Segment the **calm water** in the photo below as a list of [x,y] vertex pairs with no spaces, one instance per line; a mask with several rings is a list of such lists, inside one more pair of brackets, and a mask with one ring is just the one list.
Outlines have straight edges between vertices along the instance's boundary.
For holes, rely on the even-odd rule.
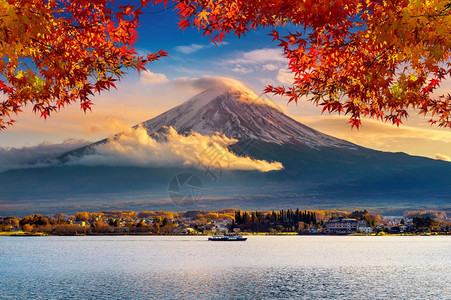
[[128,236],[98,237],[0,237],[0,299],[7,299],[224,299],[319,299],[451,299],[451,237],[420,236],[416,237],[341,237],[319,236],[250,236],[246,242],[208,242],[206,237],[132,237]]

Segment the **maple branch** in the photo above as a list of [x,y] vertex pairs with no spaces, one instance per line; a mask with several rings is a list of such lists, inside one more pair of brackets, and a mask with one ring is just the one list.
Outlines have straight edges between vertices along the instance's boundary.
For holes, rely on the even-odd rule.
[[375,61],[385,55],[390,49],[394,47],[395,44],[393,44],[386,49],[380,54],[374,57],[374,58],[371,62],[367,67],[369,68],[373,65]]
[[449,12],[445,14],[443,13],[447,10],[446,9],[442,11],[437,14],[433,15],[429,14],[425,14],[415,15],[409,16],[410,18],[425,17],[431,18],[444,17],[449,16],[451,13],[451,12]]
[[443,9],[438,12],[438,14],[434,15],[414,15],[409,17],[417,17],[421,16],[428,17],[434,17],[449,16],[451,13],[446,11],[451,10],[451,2],[446,5],[445,6]]
[[47,53],[43,52],[45,53],[43,53],[48,60],[55,66],[58,66],[50,57]]
[[97,25],[81,26],[77,25],[73,25],[72,23],[68,23],[64,22],[63,24],[70,27],[77,29],[80,29],[95,28],[99,26]]
[[51,45],[47,44],[44,43],[34,38],[31,38],[31,40],[32,40],[50,49],[51,49],[61,56],[62,56],[62,53],[60,52]]
[[356,36],[356,37],[350,40],[349,41],[342,44],[334,45],[329,45],[325,47],[327,48],[340,48],[348,46],[360,39],[360,36]]

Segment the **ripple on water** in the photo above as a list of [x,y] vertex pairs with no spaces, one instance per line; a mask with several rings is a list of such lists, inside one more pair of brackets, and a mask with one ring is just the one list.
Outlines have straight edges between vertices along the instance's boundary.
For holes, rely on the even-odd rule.
[[404,237],[400,239],[384,239],[361,237],[346,238],[324,237],[307,238],[263,237],[250,237],[246,243],[207,243],[204,237],[190,239],[179,237],[114,237],[17,239],[1,237],[0,242],[0,264],[2,275],[0,299],[206,299],[438,299],[451,299],[450,251],[450,238],[434,237],[426,240],[416,237]]

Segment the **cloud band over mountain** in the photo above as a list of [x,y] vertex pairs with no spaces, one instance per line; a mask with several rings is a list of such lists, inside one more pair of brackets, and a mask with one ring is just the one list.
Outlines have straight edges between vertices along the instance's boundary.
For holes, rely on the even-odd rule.
[[64,153],[87,145],[89,142],[84,140],[74,139],[68,139],[60,143],[43,142],[35,146],[15,147],[0,147],[0,172],[10,169],[27,168],[29,167],[47,165],[49,160],[53,159]]
[[277,162],[269,162],[244,156],[237,156],[227,148],[238,141],[218,133],[208,136],[193,132],[187,136],[179,134],[173,127],[167,127],[165,133],[156,138],[150,137],[145,128],[139,126],[134,129],[127,128],[123,133],[105,143],[97,145],[94,152],[80,157],[72,157],[67,164],[76,164],[96,166],[100,165],[121,166],[158,167],[180,167],[185,166],[203,169],[240,170],[257,170],[263,172],[283,169],[282,163]]

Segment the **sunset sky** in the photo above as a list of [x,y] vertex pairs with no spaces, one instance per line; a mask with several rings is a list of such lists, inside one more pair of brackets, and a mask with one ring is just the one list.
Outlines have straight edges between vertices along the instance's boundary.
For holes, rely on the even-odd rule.
[[[194,28],[184,31],[178,29],[177,18],[170,8],[166,11],[161,11],[161,7],[148,8],[143,16],[137,46],[141,53],[155,52],[161,49],[168,51],[169,56],[148,66],[149,71],[142,74],[130,73],[117,85],[118,89],[103,94],[93,99],[94,105],[92,113],[84,114],[77,104],[54,115],[46,121],[33,114],[29,108],[17,118],[17,124],[0,133],[0,147],[32,147],[43,143],[50,144],[77,144],[104,138],[124,128],[152,118],[195,95],[208,87],[202,84],[204,78],[233,78],[242,82],[253,90],[257,94],[261,94],[266,84],[279,85],[290,83],[290,74],[287,69],[287,60],[282,56],[282,52],[267,34],[270,30],[262,30],[248,33],[244,38],[229,37],[222,45],[216,46]],[[303,123],[323,132],[373,149],[396,152],[405,152],[409,154],[449,160],[451,156],[451,131],[429,126],[424,117],[412,112],[409,120],[401,128],[370,119],[364,119],[361,130],[351,130],[347,116],[321,115],[321,109],[307,102],[287,104],[284,98],[268,96],[290,116]],[[451,92],[451,80],[447,80],[441,87],[442,92]]]

